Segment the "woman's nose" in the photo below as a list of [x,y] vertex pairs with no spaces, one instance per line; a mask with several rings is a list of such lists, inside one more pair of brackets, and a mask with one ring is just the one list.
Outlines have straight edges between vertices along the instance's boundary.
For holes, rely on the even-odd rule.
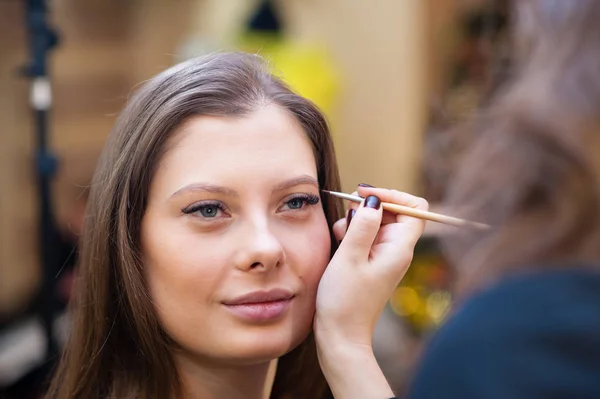
[[239,248],[235,263],[237,268],[244,271],[268,271],[276,267],[285,262],[285,251],[278,237],[270,228],[267,220],[261,219],[248,221],[248,228],[242,229],[242,237],[239,238]]

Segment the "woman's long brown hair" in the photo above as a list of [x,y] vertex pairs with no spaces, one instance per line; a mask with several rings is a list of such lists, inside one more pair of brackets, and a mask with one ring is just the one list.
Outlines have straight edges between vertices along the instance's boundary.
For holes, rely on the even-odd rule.
[[454,178],[448,184],[448,205],[464,217],[492,224],[495,228],[486,234],[460,233],[449,236],[444,242],[444,248],[458,272],[458,290],[466,292],[483,286],[506,274],[542,268],[561,267],[574,263],[598,267],[600,259],[600,0],[516,0],[515,4],[515,68],[512,77],[487,111],[483,113],[468,127],[475,138],[473,146],[463,157]]
[[[47,394],[46,399],[77,399],[135,398],[163,399],[178,396],[181,387],[170,351],[171,342],[161,327],[150,298],[143,272],[144,264],[140,248],[140,225],[146,208],[150,183],[164,151],[168,138],[186,119],[194,115],[242,116],[261,105],[273,103],[289,111],[301,124],[313,148],[320,187],[339,191],[340,183],[332,141],[326,121],[321,112],[309,101],[295,94],[269,72],[266,64],[257,56],[240,53],[218,53],[185,62],[169,69],[148,82],[133,96],[119,117],[102,154],[92,183],[81,247],[79,275],[72,304],[73,324],[67,344]],[[325,380],[319,368],[313,337],[309,336],[300,346],[280,359],[272,394],[272,398],[323,398],[329,395]],[[325,196],[323,206],[330,228],[342,214],[341,203]],[[331,233],[333,252],[336,248],[336,241]]]

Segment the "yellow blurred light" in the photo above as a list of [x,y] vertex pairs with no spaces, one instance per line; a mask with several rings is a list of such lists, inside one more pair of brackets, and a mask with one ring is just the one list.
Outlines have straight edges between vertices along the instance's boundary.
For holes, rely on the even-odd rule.
[[421,301],[418,294],[416,290],[410,287],[398,287],[395,291],[390,301],[390,305],[393,311],[398,314],[402,316],[409,316],[414,314],[418,312],[421,305]]
[[442,322],[447,314],[450,307],[451,301],[451,297],[450,293],[443,291],[439,291],[433,293],[429,295],[426,301],[426,306],[427,312],[430,317],[434,323],[438,324]]
[[335,100],[339,90],[340,80],[338,71],[326,47],[315,43],[306,43],[289,40],[276,35],[257,33],[247,33],[240,38],[238,46],[245,51],[257,53],[269,61],[273,73],[281,78],[296,92],[312,101],[328,116],[332,115]]

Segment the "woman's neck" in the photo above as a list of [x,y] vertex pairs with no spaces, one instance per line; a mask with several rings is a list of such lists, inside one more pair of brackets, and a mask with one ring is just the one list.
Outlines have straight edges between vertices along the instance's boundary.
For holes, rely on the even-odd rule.
[[245,366],[233,366],[210,364],[183,355],[175,357],[184,397],[186,399],[215,399],[219,398],[242,399],[268,399],[274,380],[277,361],[276,359],[269,362]]

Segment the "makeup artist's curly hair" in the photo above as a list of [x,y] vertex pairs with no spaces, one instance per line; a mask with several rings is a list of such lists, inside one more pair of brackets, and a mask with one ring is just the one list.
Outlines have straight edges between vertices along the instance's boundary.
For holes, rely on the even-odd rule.
[[458,169],[448,185],[447,204],[462,216],[497,226],[488,233],[460,233],[449,236],[444,242],[444,249],[458,270],[458,290],[468,291],[482,286],[507,273],[529,270],[538,266],[543,268],[579,263],[597,267],[600,263],[600,0],[516,0],[514,34],[515,54],[512,77],[490,107],[466,128],[476,140],[460,161]]
[[[241,53],[218,53],[184,62],[165,71],[143,85],[131,99],[119,117],[106,145],[93,179],[82,240],[79,273],[73,305],[73,326],[66,347],[46,399],[166,399],[178,396],[181,388],[170,350],[171,341],[160,325],[143,276],[143,264],[140,246],[140,227],[147,204],[151,180],[165,150],[165,144],[176,129],[190,117],[200,115],[235,116],[244,115],[265,104],[275,104],[287,110],[301,125],[314,151],[320,187],[339,190],[340,184],[331,135],[324,116],[313,103],[294,93],[279,79],[271,74],[267,64],[258,56]],[[301,345],[279,359],[271,398],[327,398],[329,391],[319,366],[313,337],[309,336]],[[341,202],[328,196],[322,203],[331,232],[333,223],[342,216]],[[337,248],[336,241],[331,233],[332,252]]]

